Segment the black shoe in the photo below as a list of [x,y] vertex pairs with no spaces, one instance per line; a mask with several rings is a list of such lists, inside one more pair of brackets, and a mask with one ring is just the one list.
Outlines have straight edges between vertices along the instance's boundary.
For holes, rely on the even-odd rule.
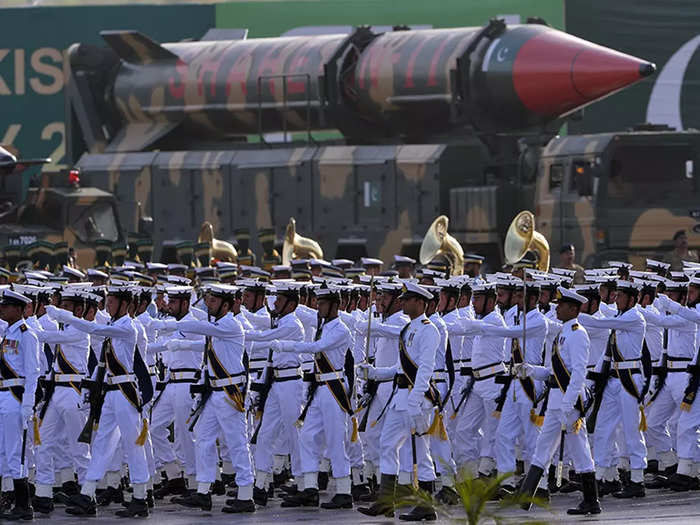
[[308,488],[295,495],[285,498],[280,507],[290,508],[289,507],[319,507],[319,489]]
[[362,498],[367,496],[371,493],[369,487],[367,484],[362,484],[358,485],[352,485],[351,489],[351,493],[352,497],[355,502],[363,500]]
[[235,474],[226,474],[223,473],[221,474],[222,482],[226,487],[231,487],[235,486]]
[[109,506],[112,503],[122,503],[124,500],[123,491],[121,488],[107,487],[97,498],[97,505],[101,507]]
[[166,482],[162,483],[160,488],[154,490],[154,498],[159,500],[164,498],[169,495],[179,495],[184,493],[187,489],[184,477],[176,477],[178,478],[168,479]]
[[288,495],[294,495],[298,494],[299,491],[297,485],[284,485],[280,487],[279,488],[279,489],[283,496]]
[[645,488],[650,489],[655,489],[670,488],[669,483],[669,477],[662,474],[649,474],[649,480],[645,479],[644,484]]
[[622,489],[622,485],[619,480],[606,481],[602,480],[597,482],[598,484],[598,491],[599,497],[601,497],[618,492]]
[[457,505],[459,502],[459,496],[454,488],[447,486],[443,486],[440,491],[436,495],[436,499],[440,502],[447,505]]
[[559,489],[559,493],[567,494],[582,490],[582,486],[580,482],[568,480],[562,480],[562,485]]
[[674,491],[679,492],[683,492],[691,490],[697,490],[699,482],[697,478],[689,476],[683,474],[675,473],[668,478],[668,488]]
[[[494,495],[491,499],[494,501],[499,501],[510,497],[514,495],[515,491],[515,487],[508,485],[502,485]],[[455,492],[455,498],[457,501],[457,495]],[[456,502],[452,504],[456,504]]]
[[22,507],[15,506],[9,513],[3,513],[2,519],[9,521],[30,521],[34,519],[34,514],[32,506]]
[[95,499],[83,494],[78,494],[71,497],[68,505],[66,509],[66,513],[71,515],[86,516],[94,516],[97,514],[96,509],[97,505]]
[[221,496],[226,494],[226,488],[222,480],[217,480],[212,484],[211,491],[213,495]]
[[336,510],[337,509],[353,509],[353,499],[352,495],[348,494],[335,494],[332,499],[326,502],[320,504],[320,507],[324,509]]
[[324,491],[327,489],[329,481],[329,474],[330,473],[322,471],[318,473],[318,483],[319,491]]
[[361,513],[365,515],[374,517],[382,515],[393,518],[394,516],[394,506],[396,487],[396,482],[397,476],[393,475],[381,474],[380,482],[377,492],[376,490],[377,501],[369,507],[358,507],[357,510]]
[[[255,504],[262,506],[266,506],[268,501],[268,494],[266,490],[253,486],[253,500]],[[236,499],[234,500],[228,500],[227,505],[229,504],[228,501],[241,501]]]
[[227,513],[252,513],[256,511],[255,501],[251,500],[243,500],[236,499],[232,500],[227,500],[226,505],[222,508],[222,512]]
[[621,490],[612,494],[614,497],[624,499],[644,497],[645,495],[645,490],[643,482],[631,482],[631,480],[628,484],[623,486],[622,490]]
[[619,477],[621,483],[623,487],[624,487],[630,483],[631,483],[631,471],[626,469],[618,469]]
[[539,500],[540,500],[545,504],[549,504],[550,502],[550,492],[546,489],[540,488],[538,487],[535,492],[535,493],[534,497]]
[[33,506],[36,511],[43,514],[50,514],[54,509],[54,503],[53,498],[35,496],[33,499]]
[[577,507],[568,509],[566,514],[573,515],[579,515],[600,514],[602,509],[599,502],[597,501],[589,503],[585,501],[581,501]]
[[598,514],[602,512],[598,498],[598,486],[594,472],[589,472],[580,474],[581,483],[583,495],[583,500],[577,507],[567,510],[567,514],[572,515],[579,515]]
[[54,505],[68,505],[70,500],[70,496],[65,493],[61,490],[53,493],[53,499]]
[[80,493],[80,485],[75,481],[67,481],[62,484],[61,491],[69,496],[76,495]]
[[171,502],[190,508],[198,508],[206,511],[210,511],[212,507],[212,501],[211,494],[204,494],[197,492],[191,494],[172,498]]
[[[531,465],[526,476],[521,485],[518,495],[522,497],[531,498],[536,495],[538,485],[544,473],[543,469],[534,465]],[[521,503],[521,508],[524,510],[530,510],[531,506],[531,502]]]
[[416,506],[408,513],[399,515],[399,519],[403,521],[409,521],[413,522],[420,521],[434,521],[437,519],[437,515],[435,511],[430,507],[420,506]]
[[15,499],[14,491],[4,491],[0,493],[0,513],[10,509],[14,503]]
[[644,472],[646,474],[655,474],[659,473],[659,464],[658,460],[652,459],[654,460],[648,460],[647,463],[647,467]]
[[275,488],[278,488],[284,484],[291,479],[291,474],[288,470],[284,469],[281,473],[273,474],[273,481],[272,483]]
[[139,517],[149,517],[149,510],[148,505],[145,499],[132,498],[132,499],[128,504],[126,508],[116,511],[116,515],[120,517],[128,518]]
[[236,487],[229,490],[227,491],[226,496],[228,496],[230,498],[236,498],[238,494],[238,487]]

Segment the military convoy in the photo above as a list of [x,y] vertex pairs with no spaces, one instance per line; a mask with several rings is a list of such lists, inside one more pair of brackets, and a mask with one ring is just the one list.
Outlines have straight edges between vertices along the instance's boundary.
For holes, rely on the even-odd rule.
[[[159,44],[134,31],[106,31],[107,48],[77,44],[69,48],[66,85],[68,149],[84,183],[114,195],[113,222],[124,232],[150,233],[158,257],[172,258],[191,250],[203,222],[211,222],[216,238],[238,241],[240,247],[272,262],[290,217],[295,217],[297,231],[318,241],[329,258],[377,255],[386,260],[395,252],[416,256],[425,232],[438,214],[450,216],[450,233],[467,249],[501,260],[504,232],[519,209],[532,209],[539,230],[553,243],[575,243],[586,264],[602,258],[625,259],[665,250],[675,229],[700,229],[697,170],[700,133],[651,127],[597,135],[557,136],[557,129],[583,106],[652,74],[654,65],[549,28],[539,20],[511,27],[497,19],[480,28],[404,30],[375,34],[368,27],[343,35]],[[130,236],[109,231],[115,247]]]

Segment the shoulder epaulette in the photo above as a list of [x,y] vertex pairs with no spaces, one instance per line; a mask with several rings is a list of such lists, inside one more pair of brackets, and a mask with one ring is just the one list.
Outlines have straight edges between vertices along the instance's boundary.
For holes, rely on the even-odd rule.
[[572,331],[574,331],[578,330],[579,326],[579,324],[573,324],[571,328]]
[[20,325],[20,328],[19,328],[22,333],[26,332],[28,330],[28,326],[27,328],[26,324],[24,324]]
[[422,319],[422,324],[429,324],[432,322],[428,319],[424,319],[423,321]]

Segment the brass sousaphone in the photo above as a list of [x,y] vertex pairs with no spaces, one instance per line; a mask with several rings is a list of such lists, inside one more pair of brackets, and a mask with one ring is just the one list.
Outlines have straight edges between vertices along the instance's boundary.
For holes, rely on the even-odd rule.
[[505,259],[508,264],[512,265],[520,261],[527,252],[531,250],[537,254],[537,268],[542,271],[548,271],[550,260],[550,250],[548,241],[543,235],[535,230],[535,219],[534,214],[529,211],[522,211],[514,218],[509,227],[506,236],[504,246],[504,251]]
[[238,253],[235,248],[231,243],[214,238],[213,229],[212,224],[206,221],[202,224],[197,241],[199,243],[209,243],[211,248],[211,257],[224,262],[236,262]]
[[435,219],[427,231],[422,243],[419,254],[420,264],[426,265],[437,256],[445,257],[450,265],[451,269],[450,275],[459,275],[463,273],[464,259],[464,253],[462,247],[458,241],[448,233],[449,220],[447,216],[441,215]]
[[290,218],[289,222],[286,228],[282,252],[282,265],[289,265],[292,260],[302,258],[308,258],[323,259],[323,251],[318,242],[310,238],[304,237],[296,233],[296,222],[294,218]]

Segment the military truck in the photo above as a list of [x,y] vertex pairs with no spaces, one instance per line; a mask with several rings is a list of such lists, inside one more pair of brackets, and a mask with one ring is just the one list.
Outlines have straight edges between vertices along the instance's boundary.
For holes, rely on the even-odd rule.
[[[415,256],[431,222],[439,213],[450,216],[450,233],[470,251],[480,251],[494,260],[501,259],[503,238],[512,218],[523,208],[535,211],[538,227],[553,243],[574,242],[586,261],[609,256],[624,258],[628,249],[640,254],[664,249],[675,228],[694,228],[691,191],[697,192],[694,165],[697,158],[697,133],[656,130],[560,138],[556,133],[569,116],[580,117],[579,108],[654,72],[654,64],[595,45],[547,27],[539,18],[518,27],[494,19],[483,27],[377,33],[366,27],[345,35],[170,43],[162,45],[135,31],[108,31],[103,34],[109,48],[75,44],[68,52],[66,97],[68,150],[87,183],[115,194],[118,203],[141,202],[143,213],[153,217],[156,254],[165,242],[195,240],[203,221],[211,222],[218,239],[233,240],[238,231],[259,256],[273,248],[255,234],[281,239],[290,216],[295,218],[298,233],[319,241],[327,257],[378,255],[385,260],[399,252]],[[125,229],[133,231],[138,214],[120,209]],[[541,69],[553,49],[563,72]],[[665,189],[663,181],[672,172],[676,183]],[[630,187],[651,191],[653,195],[635,195]],[[595,73],[599,62],[607,74]]]
[[111,258],[112,246],[125,245],[126,240],[120,223],[114,195],[98,188],[80,186],[78,174],[74,171],[54,174],[42,173],[33,179],[22,200],[22,176],[12,169],[13,173],[3,175],[0,180],[0,245],[4,246],[5,263],[12,269],[23,261],[31,261],[35,266],[53,268],[71,261],[85,268],[96,263],[101,245],[106,259]]

